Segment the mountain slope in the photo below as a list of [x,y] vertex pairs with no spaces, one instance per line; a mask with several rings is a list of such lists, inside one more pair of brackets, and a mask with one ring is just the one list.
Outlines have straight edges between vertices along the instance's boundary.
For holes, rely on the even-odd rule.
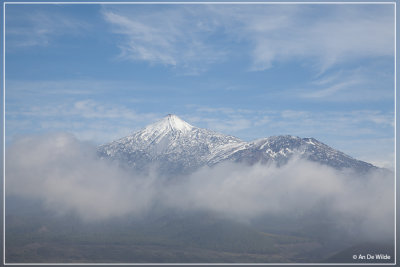
[[235,137],[226,135],[200,128],[195,127],[185,122],[176,116],[169,114],[163,119],[146,127],[142,130],[131,135],[99,147],[99,154],[103,157],[107,157],[121,161],[139,169],[146,167],[150,163],[157,163],[162,170],[172,173],[192,171],[202,166],[206,165],[212,155],[219,155],[221,151],[227,152],[245,144],[246,143]]
[[278,166],[286,163],[294,156],[302,158],[333,167],[337,169],[350,168],[360,172],[365,172],[375,167],[371,164],[357,160],[339,151],[334,149],[319,141],[313,138],[302,138],[288,135],[286,136],[274,136],[254,141],[249,144],[248,148],[236,152],[230,156],[230,160],[238,162],[246,162],[252,164],[259,162],[263,163],[272,162],[277,164]]
[[245,142],[235,137],[192,126],[174,115],[169,114],[161,120],[144,128],[143,130],[136,132],[131,135],[99,147],[98,152],[101,157],[119,161],[138,170],[143,170],[155,163],[163,173],[187,173],[193,171],[202,166],[212,166],[224,161],[241,162],[250,164],[261,163],[273,163],[279,166],[286,163],[295,156],[330,166],[337,169],[350,168],[360,172],[365,172],[375,167],[371,164],[357,160],[318,141],[313,138],[303,138],[292,136],[275,136],[257,140],[252,142]]

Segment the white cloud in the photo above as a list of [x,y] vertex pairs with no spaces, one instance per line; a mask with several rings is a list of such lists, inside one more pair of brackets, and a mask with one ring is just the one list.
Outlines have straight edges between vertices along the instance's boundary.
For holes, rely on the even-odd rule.
[[210,107],[195,105],[190,105],[190,107],[195,109],[195,115],[189,116],[189,120],[195,123],[201,127],[207,128],[216,131],[231,135],[236,134],[241,131],[246,130],[252,127],[254,123],[252,120],[254,115],[253,111],[246,109],[240,109],[236,110],[232,108],[222,107]]
[[239,118],[241,117],[237,118],[231,118],[227,120],[210,119],[202,120],[207,122],[208,128],[215,129],[216,131],[223,132],[232,132],[234,133],[238,131],[243,130],[250,128],[252,124],[251,120],[244,118]]
[[[299,5],[286,11],[286,7],[275,8],[276,14],[256,14],[256,19],[250,20],[247,24],[249,30],[240,34],[247,35],[254,42],[253,58],[253,69],[262,70],[270,68],[275,62],[288,61],[295,59],[309,59],[320,72],[324,72],[335,64],[366,58],[384,56],[394,56],[394,27],[393,6],[384,8],[380,7],[374,9],[366,6],[335,5],[311,6]],[[255,21],[261,25],[272,24],[276,27],[255,27],[251,23]],[[289,15],[283,21],[281,17],[285,13]],[[318,12],[324,16],[317,16]],[[276,23],[272,19],[276,17]]]
[[165,179],[153,171],[147,175],[129,172],[96,157],[95,148],[86,143],[79,141],[71,135],[58,134],[23,138],[10,145],[6,152],[6,194],[43,200],[48,209],[56,213],[76,212],[83,220],[98,220],[128,215],[140,216],[150,213],[154,207],[173,209],[184,211],[212,211],[223,216],[246,221],[259,216],[271,214],[278,215],[316,214],[316,221],[321,212],[330,216],[343,231],[357,231],[364,237],[372,235],[379,238],[393,236],[393,176],[375,172],[360,176],[347,170],[340,171],[310,162],[296,159],[281,167],[262,165],[250,165],[227,163],[211,168],[205,167],[186,177]]
[[347,90],[353,86],[361,84],[360,83],[360,81],[354,80],[350,81],[344,81],[346,82],[337,83],[326,88],[316,91],[310,93],[305,95],[305,97],[310,98],[323,98],[327,97],[332,96],[332,95],[344,90]]
[[36,137],[27,137],[20,139],[8,149],[6,159],[7,163],[6,184],[8,193],[44,200],[47,207],[57,213],[76,212],[85,220],[100,219],[123,215],[127,213],[139,213],[146,208],[153,196],[150,177],[131,179],[130,175],[116,166],[97,159],[95,148],[66,134],[58,134]]
[[144,60],[152,62],[157,62],[159,61],[165,64],[172,65],[176,65],[176,61],[171,53],[173,48],[173,29],[169,29],[166,33],[160,29],[154,28],[138,21],[131,20],[123,16],[110,12],[104,13],[106,20],[113,24],[118,25],[118,28],[115,32],[119,34],[128,35],[129,37],[129,41],[125,46],[121,47],[123,52],[123,56],[127,56],[136,59]]
[[185,8],[171,9],[166,8],[161,11],[155,9],[151,12],[142,14],[125,12],[120,10],[109,10],[105,8],[103,11],[104,18],[112,25],[113,32],[123,36],[124,40],[120,42],[119,47],[121,50],[120,58],[133,60],[146,61],[152,64],[159,64],[182,68],[189,74],[196,74],[203,71],[208,64],[221,60],[225,52],[214,48],[212,44],[207,42],[206,39],[210,31],[209,26],[201,22],[205,18],[198,19],[195,14]]
[[[350,70],[346,70],[342,69],[338,71],[330,72],[318,77],[309,83],[306,89],[300,89],[296,88],[292,90],[297,98],[298,97],[316,101],[339,102],[375,102],[394,98],[394,90],[393,79],[390,77],[392,70],[391,66],[389,71],[382,66],[368,67],[360,67]],[[386,71],[377,71],[378,67]]]
[[[394,125],[394,113],[377,110],[370,110],[332,111],[315,112],[306,110],[285,109],[281,111],[267,110],[247,110],[249,109],[235,110],[230,108],[222,107],[190,106],[195,109],[195,114],[188,118],[193,122],[203,124],[211,129],[223,131],[227,133],[237,132],[241,130],[248,130],[253,127],[264,126],[268,123],[268,128],[276,133],[280,131],[292,134],[304,135],[311,135],[317,132],[321,135],[331,133],[334,131],[343,136],[351,137],[361,135],[365,132],[379,134],[382,129],[393,129]],[[271,134],[269,133],[262,133],[265,135]]]
[[286,109],[281,111],[267,110],[233,110],[220,107],[190,106],[197,110],[186,118],[194,125],[206,128],[226,134],[233,135],[246,141],[250,141],[275,135],[283,135],[287,134],[302,137],[313,137],[340,151],[358,159],[364,160],[382,167],[393,169],[394,125],[394,113],[377,110],[372,110],[328,111],[330,110],[316,112],[305,110]]
[[[113,25],[114,32],[126,37],[120,47],[124,58],[187,68],[206,68],[210,64],[221,60],[237,52],[252,58],[252,70],[264,70],[272,67],[275,63],[296,60],[304,60],[315,67],[319,72],[324,72],[335,64],[367,58],[394,55],[394,26],[393,5],[344,5],[206,5],[186,6],[176,5],[160,10],[154,7],[145,9],[140,13],[140,6],[135,6],[136,11],[131,9],[132,13],[116,9],[110,10],[104,9],[104,18]],[[234,50],[232,44],[240,44]]]
[[[108,142],[126,135],[160,118],[162,115],[154,113],[138,113],[122,105],[114,105],[96,101],[92,99],[82,99],[84,100],[66,101],[63,103],[49,103],[41,106],[33,105],[28,105],[22,108],[15,108],[6,112],[6,122],[7,126],[6,139],[10,140],[16,135],[27,132],[61,132],[70,132],[85,140],[101,143]],[[20,122],[25,120],[25,124]]]

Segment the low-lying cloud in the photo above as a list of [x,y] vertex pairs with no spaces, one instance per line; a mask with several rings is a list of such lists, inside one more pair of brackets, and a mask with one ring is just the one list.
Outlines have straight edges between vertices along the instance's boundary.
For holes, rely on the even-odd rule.
[[154,172],[145,175],[126,170],[111,162],[97,158],[96,146],[77,140],[74,136],[67,134],[55,134],[51,135],[19,138],[6,149],[6,195],[41,199],[47,208],[57,213],[75,212],[85,221],[107,219],[126,215],[141,216],[152,211],[153,207],[173,209],[184,211],[212,211],[227,217],[247,221],[266,215],[307,215],[322,211],[337,220],[337,224],[347,227],[355,226],[367,232],[373,232],[383,236],[393,236],[394,202],[394,185],[393,176],[388,172],[375,171],[362,175],[346,170],[341,171],[309,161],[294,159],[282,167],[258,164],[251,166],[235,163],[225,163],[212,167],[205,167],[188,176],[173,179],[164,177]]
[[39,198],[43,200],[46,206],[57,212],[64,213],[70,211],[75,211],[85,220],[108,218],[114,216],[119,216],[129,213],[139,213],[150,205],[155,193],[155,182],[152,176],[147,177],[131,176],[116,165],[99,159],[96,154],[96,148],[88,143],[80,142],[71,135],[65,134],[59,134],[36,137],[27,137],[19,139],[8,148],[6,154],[6,194],[19,196]]

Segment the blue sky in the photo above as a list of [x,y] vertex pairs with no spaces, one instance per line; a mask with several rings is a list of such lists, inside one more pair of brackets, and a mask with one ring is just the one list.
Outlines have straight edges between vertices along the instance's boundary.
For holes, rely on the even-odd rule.
[[268,136],[286,134],[315,138],[354,157],[374,163],[380,166],[393,167],[394,149],[394,5],[351,4],[229,5],[120,5],[6,4],[6,139],[10,142],[15,136],[53,132],[71,132],[81,139],[100,144],[125,136],[172,112],[193,125],[236,136],[248,141]]

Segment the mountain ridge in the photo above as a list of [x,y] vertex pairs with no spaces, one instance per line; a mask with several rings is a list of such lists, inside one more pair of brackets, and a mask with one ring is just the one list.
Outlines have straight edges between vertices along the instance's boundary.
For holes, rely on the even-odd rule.
[[212,166],[227,161],[251,164],[260,163],[265,164],[273,163],[279,166],[286,164],[289,160],[295,156],[330,166],[337,169],[351,168],[359,172],[365,172],[378,167],[369,163],[358,160],[340,151],[334,149],[312,137],[305,138],[289,135],[272,136],[255,140],[250,142],[246,142],[236,137],[193,126],[173,114],[169,114],[162,119],[130,135],[97,147],[100,157],[119,161],[136,169],[143,170],[152,163],[156,163],[162,172],[169,173],[189,173],[203,166]]

